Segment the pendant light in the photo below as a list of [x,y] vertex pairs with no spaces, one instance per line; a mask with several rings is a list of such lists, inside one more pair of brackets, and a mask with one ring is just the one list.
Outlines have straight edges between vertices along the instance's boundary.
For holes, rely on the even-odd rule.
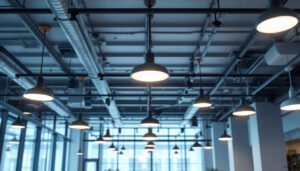
[[209,141],[208,141],[204,147],[205,150],[209,150],[213,149],[213,148]]
[[194,147],[190,147],[189,151],[190,153],[194,153],[195,152],[193,148]]
[[5,153],[8,157],[9,156],[11,155],[11,151],[10,147],[7,147],[5,151]]
[[83,152],[79,149],[77,153],[75,153],[79,156],[82,156],[83,154]]
[[246,103],[246,101],[243,96],[243,89],[241,71],[242,63],[241,61],[239,69],[240,73],[240,81],[241,97],[241,105],[236,109],[235,110],[233,113],[234,116],[240,116],[245,117],[253,115],[256,113],[255,109],[253,107]]
[[[224,134],[221,136],[220,136],[218,140],[221,141],[225,142],[233,140],[231,139],[233,138],[229,135],[227,133],[225,123],[224,126]],[[228,129],[228,124],[227,127]]]
[[155,141],[159,138],[153,133],[151,128],[148,128],[148,132],[143,136],[143,140],[148,141]]
[[100,144],[104,144],[105,142],[104,138],[103,140],[102,131],[102,124],[100,120],[100,133],[98,138],[95,142],[95,143]]
[[166,68],[163,66],[155,63],[153,54],[151,51],[151,42],[152,44],[151,37],[151,20],[153,16],[152,15],[150,11],[153,4],[149,1],[148,7],[149,11],[147,16],[148,20],[147,24],[148,32],[147,30],[148,34],[147,33],[148,40],[147,45],[148,51],[146,55],[146,62],[143,64],[135,66],[131,74],[131,77],[136,80],[144,82],[154,82],[166,80],[169,76],[169,74]]
[[113,150],[117,149],[116,148],[113,143],[109,146],[109,149],[113,151]]
[[257,31],[261,32],[262,33],[278,33],[286,31],[291,29],[297,25],[299,21],[298,16],[296,12],[288,8],[281,7],[281,1],[279,0],[269,0],[269,9],[260,15],[260,16],[257,21],[256,26]]
[[110,136],[110,131],[107,127],[106,133],[103,138],[105,141],[111,141],[113,139],[111,135]]
[[11,144],[19,145],[17,144],[19,144],[19,140],[15,137],[8,142]]
[[[72,122],[72,124],[68,127],[72,129],[82,130],[86,130],[90,128],[90,127],[87,122],[82,119],[82,112],[80,112],[78,116],[78,119]],[[83,77],[80,78],[80,79],[82,83],[81,93],[83,93],[84,86],[84,82],[85,78]],[[82,110],[83,96],[81,96],[80,110]]]
[[37,83],[35,87],[27,90],[24,92],[23,97],[30,100],[44,102],[51,101],[54,99],[53,94],[52,92],[44,87],[43,82],[42,74],[44,55],[45,43],[45,39],[46,33],[50,32],[51,28],[52,27],[42,25],[41,27],[40,25],[40,29],[44,36],[43,39],[42,56],[40,69],[40,73],[38,78]]
[[19,115],[18,118],[9,126],[13,128],[24,129],[25,127],[25,125]]
[[123,145],[121,149],[121,152],[125,152],[126,150],[125,146]]
[[154,151],[154,147],[147,147],[146,145],[145,150],[148,152],[153,152]]
[[156,145],[152,142],[154,141],[149,141],[146,146],[147,147],[154,147]]
[[175,138],[175,145],[172,150],[175,151],[179,151],[180,150],[178,146],[177,145],[177,135]]
[[119,154],[121,156],[125,155],[124,154],[123,151],[120,151]]
[[202,147],[203,146],[199,143],[197,139],[196,138],[195,142],[192,147],[194,149],[201,149]]
[[290,84],[289,97],[288,99],[282,102],[280,106],[281,110],[288,111],[293,111],[300,110],[300,100],[297,96],[292,84],[291,74],[289,71],[289,82]]
[[79,156],[83,156],[83,151],[81,151],[82,145],[82,140],[83,136],[82,138],[82,133],[80,130],[80,138],[79,149],[77,153],[75,153]]
[[152,117],[151,104],[151,85],[148,85],[148,107],[147,111],[148,109],[148,114],[146,118],[141,121],[140,125],[144,127],[156,127],[160,126],[160,124],[158,120]]
[[202,87],[202,80],[201,73],[201,69],[200,65],[201,59],[199,59],[197,60],[199,69],[200,86],[200,94],[196,100],[194,102],[193,107],[202,108],[207,108],[211,106],[212,104],[210,100],[208,99],[210,98],[205,97],[204,91]]
[[113,150],[114,152],[118,152],[119,151],[117,147],[116,146]]
[[179,152],[177,151],[174,152],[174,157],[177,158],[181,157],[180,156]]

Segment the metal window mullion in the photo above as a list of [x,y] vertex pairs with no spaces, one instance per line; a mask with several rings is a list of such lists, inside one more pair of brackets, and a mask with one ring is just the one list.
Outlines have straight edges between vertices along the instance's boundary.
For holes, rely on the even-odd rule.
[[[63,149],[62,164],[61,168],[62,166],[62,171],[65,171],[66,169],[66,161],[67,147],[68,139],[66,138],[64,138]],[[68,123],[66,120],[65,125],[65,137],[68,137]]]
[[38,171],[39,159],[40,154],[41,138],[42,128],[38,126],[36,132],[35,146],[34,151],[33,166],[33,171]]
[[27,125],[27,121],[24,121],[25,127],[24,129],[21,129],[20,141],[18,151],[17,162],[16,167],[16,171],[21,171],[22,169],[23,156],[24,152],[25,142],[26,135]]
[[2,121],[1,122],[0,138],[0,165],[1,163],[2,155],[4,148],[5,135],[7,122],[8,118],[8,111],[1,110],[2,117],[1,118]]
[[51,151],[52,151],[51,156],[51,166],[50,164],[51,171],[55,171],[55,165],[56,151],[57,137],[58,135],[54,133],[53,136],[52,142],[52,146]]

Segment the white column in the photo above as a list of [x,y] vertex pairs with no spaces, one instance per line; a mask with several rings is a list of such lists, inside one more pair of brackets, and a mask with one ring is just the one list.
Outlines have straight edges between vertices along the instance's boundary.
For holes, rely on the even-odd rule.
[[252,146],[252,150],[254,163],[254,171],[263,171],[267,170],[278,171],[287,171],[287,163],[286,158],[284,136],[282,126],[281,112],[279,106],[271,103],[261,102],[254,104],[254,106],[256,109],[256,115],[250,117],[249,122],[250,134],[250,138]]
[[80,135],[80,131],[75,130],[71,129],[70,132],[70,138],[71,140],[69,146],[69,152],[68,159],[66,160],[70,161],[68,163],[68,170],[72,170],[75,171],[80,170],[82,161],[78,159],[82,157],[78,157],[76,153],[77,153],[79,149]]
[[[213,161],[212,150],[201,149],[203,150],[204,157],[204,161],[205,169],[208,168],[213,168]],[[210,128],[206,128],[206,122],[203,121],[202,123],[203,127],[203,133],[204,139],[211,139],[211,130]],[[202,144],[203,148],[205,146],[207,142],[203,142]]]
[[230,129],[228,129],[228,133],[232,136],[233,140],[228,142],[229,163],[230,171],[253,171],[252,153],[251,148],[249,142],[247,118],[239,118],[235,117],[229,119]]
[[228,147],[227,142],[222,142],[217,139],[224,133],[224,124],[222,123],[213,123],[212,128],[212,143],[213,147],[214,147],[212,152],[213,156],[213,166],[214,168],[219,170],[220,171],[229,171],[229,166],[228,151]]

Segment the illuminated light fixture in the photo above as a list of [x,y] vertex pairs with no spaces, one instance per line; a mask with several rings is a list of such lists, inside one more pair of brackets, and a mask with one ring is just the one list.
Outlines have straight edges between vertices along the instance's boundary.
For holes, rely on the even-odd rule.
[[82,130],[86,130],[90,128],[90,127],[87,122],[85,122],[82,118],[82,113],[79,113],[78,119],[76,121],[72,122],[72,124],[68,127],[72,129]]
[[240,82],[241,98],[241,105],[233,111],[233,115],[236,116],[246,117],[249,116],[256,114],[256,113],[255,109],[248,104],[247,105],[245,98],[244,100],[243,91],[242,76],[241,77],[242,72],[241,70],[242,66],[242,62],[241,60],[239,69],[240,75]]
[[23,95],[24,98],[27,99],[35,101],[46,102],[51,101],[54,99],[53,94],[50,90],[45,88],[43,84],[42,72],[43,66],[44,57],[45,43],[45,39],[46,33],[50,32],[51,28],[52,27],[48,26],[43,25],[39,27],[44,36],[43,40],[42,55],[40,70],[40,73],[37,82],[36,86],[32,88],[25,91]]
[[207,142],[205,146],[204,145],[204,149],[209,150],[213,149],[213,146],[209,143],[211,142]]
[[148,152],[153,152],[154,151],[154,147],[147,147],[146,145],[145,150]]
[[116,148],[112,150],[115,152],[118,152],[119,151],[117,147],[114,147]]
[[109,146],[110,151],[111,149],[113,152],[116,148],[113,143]]
[[123,151],[120,151],[119,154],[121,156],[125,155],[124,154]]
[[177,147],[177,143],[173,148],[172,150],[175,151],[179,151],[180,150],[178,146]]
[[123,145],[121,149],[121,152],[125,152],[126,150],[125,146]]
[[207,108],[212,106],[212,104],[210,100],[208,99],[210,98],[205,97],[204,91],[202,87],[201,67],[200,68],[201,59],[199,59],[197,60],[199,69],[200,86],[200,94],[198,98],[194,101],[193,107],[202,108]]
[[152,142],[154,141],[149,141],[146,146],[147,147],[154,147],[156,145]]
[[154,56],[152,52],[151,51],[151,22],[152,16],[150,12],[151,6],[153,5],[148,5],[149,12],[148,15],[148,22],[147,26],[148,30],[148,51],[146,55],[146,62],[143,64],[135,66],[130,76],[135,80],[145,82],[156,82],[166,80],[169,76],[169,74],[167,70],[164,66],[157,64],[154,61]]
[[193,153],[194,151],[194,150],[192,146],[189,150],[190,153]]
[[11,155],[11,151],[9,147],[7,147],[5,151],[6,155],[9,156]]
[[14,128],[23,129],[25,128],[25,125],[19,116],[10,126],[10,127]]
[[100,144],[104,144],[105,142],[105,141],[102,136],[102,135],[101,133],[99,137],[95,142],[95,143]]
[[158,120],[154,118],[153,119],[151,108],[151,85],[148,85],[148,116],[144,119],[141,121],[140,125],[144,127],[156,127],[160,126],[160,124]]
[[242,98],[241,101],[241,106],[238,107],[233,113],[234,116],[240,116],[244,117],[254,115],[256,113],[255,109],[251,106],[247,104],[246,103],[244,98]]
[[299,21],[298,16],[296,12],[288,8],[281,7],[280,0],[269,0],[269,9],[260,15],[256,23],[256,30],[262,33],[269,33],[267,34],[278,33],[283,32],[291,29],[297,25]]
[[110,134],[110,130],[108,129],[107,128],[106,133],[103,138],[105,141],[111,141],[113,139],[111,135]]
[[292,82],[291,75],[289,71],[289,79],[290,85],[289,94],[289,98],[286,100],[282,102],[280,106],[281,110],[288,111],[293,111],[300,110],[300,100],[296,95],[296,93],[293,87]]
[[194,149],[201,149],[202,147],[201,143],[200,145],[198,141],[199,140],[196,140],[192,147]]
[[153,133],[151,128],[148,128],[148,133],[147,133],[143,136],[143,140],[148,141],[155,141],[159,138]]
[[15,137],[8,142],[11,144],[19,145],[17,144],[19,144],[19,140]]
[[224,130],[224,134],[218,138],[219,141],[223,141],[224,142],[233,140],[231,139],[233,138],[229,135],[228,135],[226,130]]
[[177,158],[181,157],[180,156],[179,152],[177,151],[174,152],[174,157]]
[[82,156],[83,154],[84,153],[80,150],[79,149],[77,153],[75,153],[79,156]]
[[23,114],[28,115],[32,114],[30,113],[32,112],[24,111]]

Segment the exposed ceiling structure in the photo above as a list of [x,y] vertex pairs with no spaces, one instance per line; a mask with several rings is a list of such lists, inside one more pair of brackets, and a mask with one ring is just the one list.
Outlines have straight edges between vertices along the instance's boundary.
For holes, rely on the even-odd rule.
[[[43,1],[37,0],[18,1],[14,0],[5,0],[0,2],[0,15],[6,20],[0,20],[0,63],[2,100],[6,99],[8,103],[17,106],[25,89],[33,87],[40,71],[41,55],[43,36],[38,27],[45,24],[51,26],[51,32],[47,34],[45,44],[46,55],[44,61],[44,85],[54,91],[55,101],[47,102],[43,105],[27,102],[21,110],[51,112],[55,112],[62,117],[71,118],[82,111],[84,118],[92,124],[99,124],[99,117],[104,117],[107,122],[113,121],[116,126],[131,126],[140,122],[147,115],[147,84],[133,80],[130,76],[133,67],[143,63],[147,48],[146,9],[143,0],[91,0],[87,1],[47,0]],[[268,6],[267,0],[232,0],[220,1],[220,6],[218,10],[217,0],[208,0],[204,1],[196,0],[158,0],[153,8],[152,31],[152,49],[156,63],[163,65],[168,69],[170,76],[167,80],[152,84],[152,105],[154,117],[159,119],[162,127],[171,125],[181,127],[189,124],[193,117],[206,117],[218,121],[224,120],[231,115],[232,111],[240,102],[241,95],[239,78],[242,77],[244,91],[249,102],[260,101],[271,101],[278,104],[288,97],[289,84],[288,75],[284,69],[288,66],[294,66],[292,70],[293,84],[297,88],[299,84],[298,53],[297,49],[299,45],[298,27],[288,32],[272,35],[258,33],[255,29],[255,24],[258,17]],[[200,85],[199,70],[196,59],[201,59],[202,86],[206,95],[210,96],[213,106],[208,110],[199,110],[191,105],[199,94]],[[300,1],[294,0],[281,1],[286,8],[300,9]],[[295,48],[288,53],[284,49],[275,55],[270,51],[282,48],[278,42],[289,44]],[[86,76],[83,93],[80,91],[83,85],[79,81],[79,76]],[[217,20],[221,22],[220,27],[213,23]],[[198,12],[194,9],[207,9]],[[85,95],[82,103],[81,95]],[[8,90],[3,89],[8,84]]]

